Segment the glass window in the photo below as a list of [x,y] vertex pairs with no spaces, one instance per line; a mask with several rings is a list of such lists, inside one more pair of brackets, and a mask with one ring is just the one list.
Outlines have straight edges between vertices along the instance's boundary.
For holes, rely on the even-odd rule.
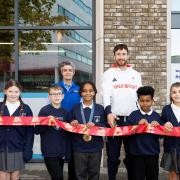
[[180,1],[178,0],[172,0],[172,4],[171,4],[172,9],[171,18],[171,83],[176,82],[180,82],[180,36],[179,38],[180,30],[180,24],[179,20],[180,16]]
[[[82,0],[72,0],[82,9],[87,13],[89,14],[92,15],[92,8],[91,7],[93,6],[91,4],[89,6],[86,4]],[[90,6],[90,7],[89,7]]]
[[14,1],[12,0],[0,0],[0,26],[7,26],[14,25]]
[[27,30],[25,31],[20,31],[19,38],[20,38],[19,57],[19,78],[21,83],[26,91],[46,91],[50,84],[57,82],[61,79],[59,71],[59,64],[63,61],[69,60],[75,64],[77,73],[76,72],[75,78],[79,84],[83,80],[90,80],[92,73],[92,50],[91,46],[92,38],[92,30],[80,30],[76,31],[79,35],[85,39],[88,43],[81,42],[72,37],[70,31],[66,30],[51,31],[49,30]]
[[180,33],[180,29],[172,29],[171,32],[171,41],[172,39],[171,44],[171,55],[174,56],[180,56],[180,35],[179,37]]
[[15,67],[14,52],[14,42],[13,44],[14,37],[14,33],[13,31],[5,30],[0,30],[0,90],[2,90],[4,86],[4,84],[8,79],[13,78],[14,78]]
[[[55,0],[51,1],[47,0],[41,1],[30,1],[20,0],[19,25],[24,26],[22,25],[29,26],[50,26],[54,25],[77,26],[87,26],[92,25],[92,13],[87,13],[88,11],[92,12],[92,1],[88,1],[81,3],[80,4],[73,0]],[[78,1],[81,2],[83,1]]]
[[176,81],[180,82],[180,38],[179,33],[180,35],[180,29],[172,29],[171,32],[171,81],[174,82],[178,82]]
[[178,0],[172,0],[171,7],[172,8],[171,11],[172,11],[171,16],[171,28],[174,29],[172,28],[176,29],[180,29],[180,20],[179,22],[180,16],[180,1]]
[[81,57],[83,57],[81,55],[77,54],[77,60],[80,61],[81,61]]
[[[0,30],[0,80],[3,82],[12,77],[20,81],[27,91],[43,91],[50,84],[59,80],[60,78],[57,73],[60,62],[64,60],[70,60],[76,64],[78,81],[79,82],[86,77],[91,78],[92,74],[92,29],[93,31],[92,22],[92,4],[96,1],[90,0],[87,1],[83,0],[55,0],[31,1],[21,0],[17,1],[13,0],[4,1],[0,0],[0,5],[1,9],[0,16],[0,26],[5,29],[11,25],[11,30]],[[14,32],[15,29],[19,34],[19,48],[13,46],[15,42],[18,38]],[[20,15],[17,18],[18,26],[12,26],[16,20],[14,14],[16,13]],[[40,30],[38,26],[46,26],[48,30]],[[18,8],[18,12],[14,12],[15,2]],[[26,30],[26,26],[33,27],[34,30]],[[56,30],[59,29],[65,25],[67,30]],[[88,30],[83,30],[88,26]],[[71,30],[71,26],[73,26],[73,30]],[[32,85],[34,81],[35,86]],[[18,48],[20,52],[17,52]],[[84,76],[84,78],[79,77]]]
[[172,7],[171,5],[172,11],[180,11],[180,0],[172,0]]

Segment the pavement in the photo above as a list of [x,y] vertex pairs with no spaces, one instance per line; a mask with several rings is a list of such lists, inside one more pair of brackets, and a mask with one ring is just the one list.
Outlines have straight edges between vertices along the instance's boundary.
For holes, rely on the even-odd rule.
[[[45,163],[27,163],[26,166],[26,168],[21,174],[20,180],[51,180],[49,175],[44,164]],[[126,171],[126,170],[123,166],[119,168],[117,176],[117,180],[127,180]],[[107,168],[102,167],[100,173],[100,180],[108,180],[107,175]],[[167,173],[160,168],[159,176],[159,180],[167,180]],[[67,180],[67,164],[65,164],[64,169],[64,180]]]

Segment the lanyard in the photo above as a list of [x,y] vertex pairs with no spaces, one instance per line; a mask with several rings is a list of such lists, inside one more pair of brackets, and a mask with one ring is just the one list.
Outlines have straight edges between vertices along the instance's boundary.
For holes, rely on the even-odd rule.
[[86,122],[85,115],[84,116],[83,106],[81,102],[81,116],[83,121],[83,125],[84,124],[91,122],[92,122],[93,117],[94,113],[95,106],[93,102],[93,104],[90,115],[88,122]]

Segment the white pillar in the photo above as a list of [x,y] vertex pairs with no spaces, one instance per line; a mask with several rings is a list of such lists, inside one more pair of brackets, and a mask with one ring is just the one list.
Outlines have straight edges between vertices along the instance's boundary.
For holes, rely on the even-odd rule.
[[60,68],[56,67],[54,69],[54,76],[55,74],[54,79],[55,83],[58,83],[59,81],[59,69]]

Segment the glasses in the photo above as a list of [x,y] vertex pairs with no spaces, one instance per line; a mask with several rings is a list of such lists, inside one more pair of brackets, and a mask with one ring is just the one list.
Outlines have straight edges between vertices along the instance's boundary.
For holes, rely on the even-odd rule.
[[60,92],[58,93],[52,93],[48,95],[52,96],[56,97],[54,96],[60,96],[64,93]]

